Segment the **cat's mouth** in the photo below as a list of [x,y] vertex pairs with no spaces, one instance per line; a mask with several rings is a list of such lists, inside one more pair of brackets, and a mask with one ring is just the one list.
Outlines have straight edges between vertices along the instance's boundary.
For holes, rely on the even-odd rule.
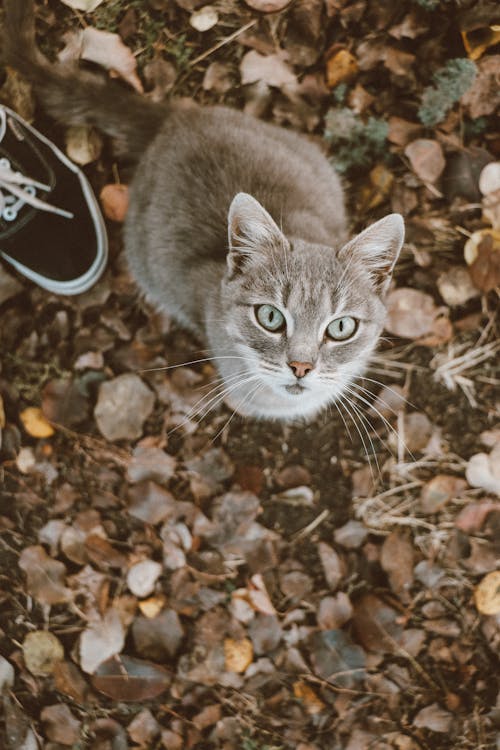
[[296,384],[286,385],[284,386],[288,393],[295,395],[299,395],[307,389],[302,385],[296,382]]

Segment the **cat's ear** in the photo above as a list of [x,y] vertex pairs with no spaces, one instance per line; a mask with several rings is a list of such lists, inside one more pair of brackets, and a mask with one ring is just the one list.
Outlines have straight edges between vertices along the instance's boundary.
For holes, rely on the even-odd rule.
[[404,242],[404,221],[400,214],[395,213],[387,216],[373,224],[355,237],[339,251],[338,257],[347,261],[351,258],[353,262],[358,262],[368,269],[372,275],[378,290],[381,295],[385,293],[389,285],[394,267]]
[[281,248],[288,246],[288,242],[271,216],[256,199],[246,193],[238,193],[231,202],[228,215],[228,237],[229,243],[228,264],[229,270],[233,274],[244,267],[245,261],[250,259],[255,254],[264,254],[277,246]]

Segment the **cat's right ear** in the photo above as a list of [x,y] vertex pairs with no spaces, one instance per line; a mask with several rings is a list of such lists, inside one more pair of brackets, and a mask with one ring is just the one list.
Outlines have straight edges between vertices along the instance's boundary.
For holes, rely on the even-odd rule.
[[271,216],[256,199],[246,193],[238,193],[231,202],[228,215],[228,233],[229,249],[227,261],[230,274],[233,275],[244,268],[246,262],[257,254],[263,255],[275,248],[287,248],[289,244],[285,237]]

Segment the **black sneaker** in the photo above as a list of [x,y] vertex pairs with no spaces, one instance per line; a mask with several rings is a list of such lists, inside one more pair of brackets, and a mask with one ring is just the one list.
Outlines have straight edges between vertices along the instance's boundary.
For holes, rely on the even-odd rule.
[[107,240],[105,226],[96,200],[85,176],[56,146],[11,110],[0,105],[0,256],[20,273],[43,288],[58,294],[72,295],[84,292],[96,282],[104,270],[107,259]]

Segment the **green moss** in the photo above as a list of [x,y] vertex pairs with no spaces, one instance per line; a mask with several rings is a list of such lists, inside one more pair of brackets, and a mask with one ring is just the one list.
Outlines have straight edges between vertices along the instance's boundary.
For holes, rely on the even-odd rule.
[[446,115],[451,108],[472,85],[476,77],[477,69],[473,61],[463,58],[457,58],[448,61],[433,77],[434,86],[429,86],[424,90],[418,114],[420,120],[426,127],[432,127],[445,119]]
[[388,132],[388,126],[385,121],[370,116],[366,122],[351,110],[344,108],[331,108],[326,115],[324,137],[332,146],[332,160],[339,172],[343,173],[354,167],[369,166],[380,157],[384,149]]

